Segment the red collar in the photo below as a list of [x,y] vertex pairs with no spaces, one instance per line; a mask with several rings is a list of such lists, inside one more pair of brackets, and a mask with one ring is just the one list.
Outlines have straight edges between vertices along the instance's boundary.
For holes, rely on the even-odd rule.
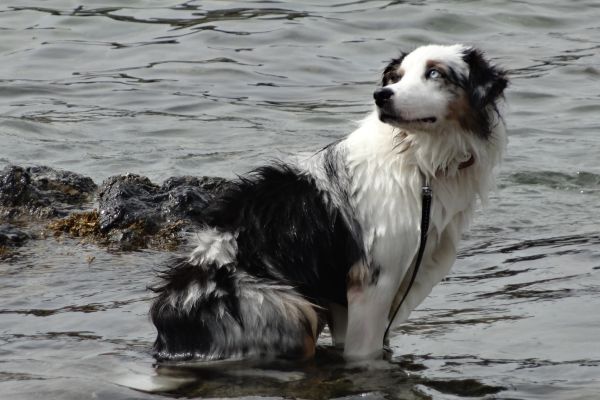
[[473,155],[471,155],[469,159],[465,161],[460,163],[458,167],[459,170],[464,169],[471,166],[475,163],[475,159]]

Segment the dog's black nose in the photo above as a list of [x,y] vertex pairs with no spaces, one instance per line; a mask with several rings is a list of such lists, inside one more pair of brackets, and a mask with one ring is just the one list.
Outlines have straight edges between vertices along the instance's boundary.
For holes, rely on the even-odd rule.
[[394,94],[393,90],[383,87],[385,88],[378,88],[373,94],[374,100],[378,107],[382,107],[392,96]]

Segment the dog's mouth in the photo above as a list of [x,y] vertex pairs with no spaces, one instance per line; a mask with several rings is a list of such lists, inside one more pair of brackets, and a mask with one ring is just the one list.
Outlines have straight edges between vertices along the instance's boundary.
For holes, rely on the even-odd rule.
[[423,118],[411,119],[406,119],[398,115],[389,113],[379,109],[379,117],[382,122],[390,124],[401,124],[406,125],[404,124],[427,123],[435,123],[437,120],[437,118],[432,116]]

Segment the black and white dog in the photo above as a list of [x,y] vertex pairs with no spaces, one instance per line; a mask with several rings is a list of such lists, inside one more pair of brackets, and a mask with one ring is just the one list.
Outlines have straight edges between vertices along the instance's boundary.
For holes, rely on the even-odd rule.
[[[428,45],[392,60],[383,72],[382,86],[374,92],[376,108],[351,135],[321,150],[303,165],[279,163],[260,168],[239,179],[206,212],[208,224],[199,234],[199,243],[189,258],[164,273],[150,314],[159,333],[154,346],[155,357],[162,360],[211,359],[266,356],[306,358],[312,356],[319,333],[327,323],[335,345],[344,347],[344,355],[351,359],[376,357],[381,351],[387,325],[401,323],[449,271],[455,259],[459,240],[471,217],[478,197],[484,200],[493,181],[493,167],[499,163],[506,144],[505,127],[498,107],[507,83],[505,72],[487,62],[480,51],[463,45]],[[395,317],[391,315],[408,283],[420,244],[421,188],[426,179],[434,190],[428,239],[417,277]]]

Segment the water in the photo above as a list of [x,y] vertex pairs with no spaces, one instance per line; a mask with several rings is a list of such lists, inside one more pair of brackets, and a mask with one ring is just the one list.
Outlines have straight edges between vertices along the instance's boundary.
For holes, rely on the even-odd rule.
[[[391,1],[319,2],[139,1],[4,0],[0,6],[0,166],[44,164],[85,174],[99,182],[110,175],[135,171],[156,181],[182,174],[232,176],[275,157],[311,152],[352,131],[355,122],[371,109],[371,93],[385,63],[401,49],[408,50],[422,44],[465,42],[482,48],[509,71],[513,82],[507,92],[510,143],[496,191],[463,242],[461,255],[449,277],[439,285],[392,340],[392,361],[349,366],[325,348],[315,362],[299,365],[221,365],[155,369],[148,351],[155,333],[146,315],[153,270],[172,255],[156,251],[117,253],[69,239],[34,240],[0,267],[0,399],[157,398],[176,396],[269,396],[399,398],[449,399],[475,397],[539,399],[591,399],[600,398],[600,323],[596,315],[600,302],[600,138],[600,4],[596,1]],[[160,390],[161,395],[131,389]]]

